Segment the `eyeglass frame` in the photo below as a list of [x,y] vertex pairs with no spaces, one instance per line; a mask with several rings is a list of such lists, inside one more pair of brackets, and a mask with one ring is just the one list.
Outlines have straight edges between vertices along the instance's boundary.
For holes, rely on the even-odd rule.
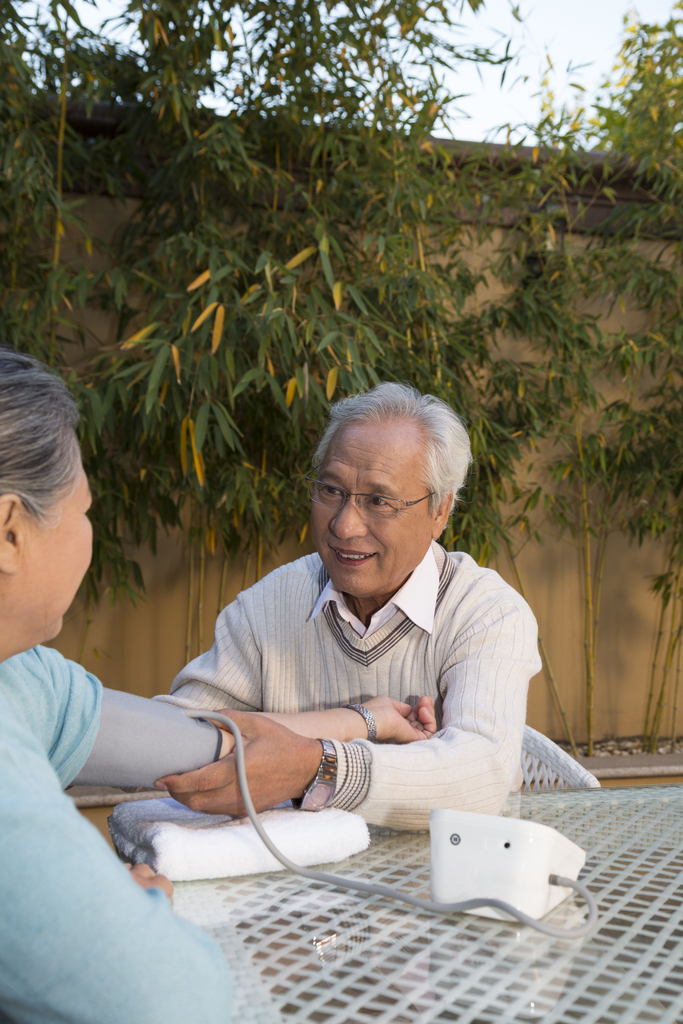
[[[336,511],[339,512],[347,505],[351,497],[371,497],[380,498],[384,500],[402,502],[403,508],[396,509],[397,514],[401,511],[420,503],[425,500],[433,496],[436,492],[430,492],[421,498],[411,501],[386,495],[366,492],[349,492],[344,489],[334,484],[326,483],[307,474],[303,477],[307,483],[314,484],[319,484],[332,487],[346,495],[345,499]],[[311,500],[324,507],[329,508],[335,507],[322,502],[318,501],[311,494]],[[384,518],[381,516],[371,516],[371,518]],[[359,503],[354,503],[357,509]]]

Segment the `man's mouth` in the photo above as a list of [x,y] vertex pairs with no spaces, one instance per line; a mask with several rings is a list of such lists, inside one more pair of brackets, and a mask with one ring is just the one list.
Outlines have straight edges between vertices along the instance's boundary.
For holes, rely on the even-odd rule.
[[374,555],[374,553],[370,553],[344,552],[337,549],[333,549],[338,562],[345,565],[360,565],[370,560]]

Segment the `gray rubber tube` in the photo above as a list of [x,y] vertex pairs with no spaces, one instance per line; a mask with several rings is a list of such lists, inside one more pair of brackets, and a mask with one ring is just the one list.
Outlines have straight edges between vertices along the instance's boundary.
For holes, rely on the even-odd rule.
[[586,920],[581,926],[570,929],[560,928],[532,918],[504,901],[491,898],[481,898],[448,904],[442,904],[416,897],[397,889],[313,870],[293,863],[273,844],[261,824],[251,798],[248,785],[242,737],[238,726],[226,716],[219,713],[187,710],[185,714],[189,717],[196,717],[203,714],[209,719],[219,722],[232,732],[235,742],[235,753],[238,778],[242,799],[248,816],[256,831],[266,847],[283,866],[304,877],[355,891],[376,895],[405,903],[419,909],[442,915],[448,915],[484,907],[492,907],[503,911],[522,923],[529,926],[545,935],[555,938],[572,939],[585,936],[594,930],[598,922],[597,905],[592,894],[583,883],[562,876],[550,875],[548,880],[551,885],[573,888],[587,903],[589,912]]
[[156,780],[166,775],[188,772],[213,762],[219,757],[223,734],[214,725],[188,718],[183,709],[174,705],[104,688],[99,729],[88,759],[72,785],[99,785],[127,787],[153,787]]

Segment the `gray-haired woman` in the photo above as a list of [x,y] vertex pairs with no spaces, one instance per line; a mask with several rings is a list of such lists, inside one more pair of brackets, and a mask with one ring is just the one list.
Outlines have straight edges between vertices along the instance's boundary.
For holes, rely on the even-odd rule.
[[230,980],[223,954],[204,934],[173,916],[166,894],[171,884],[142,865],[130,872],[111,853],[101,836],[86,822],[63,791],[87,762],[98,733],[103,689],[97,679],[53,650],[36,646],[56,635],[91,558],[90,496],[74,431],[78,413],[63,382],[34,360],[0,346],[0,865],[0,1020],[107,1024],[224,1022],[229,1018]]

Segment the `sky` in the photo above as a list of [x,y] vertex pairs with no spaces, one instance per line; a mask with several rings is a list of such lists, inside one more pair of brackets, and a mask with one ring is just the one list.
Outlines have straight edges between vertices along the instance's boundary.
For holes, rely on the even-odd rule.
[[[507,39],[511,39],[511,52],[517,55],[506,71],[506,82],[500,87],[501,68],[463,63],[447,77],[447,88],[462,97],[458,102],[459,114],[452,112],[450,124],[455,137],[462,140],[504,140],[507,131],[500,126],[534,124],[539,118],[541,82],[547,72],[557,108],[563,105],[573,109],[578,101],[589,105],[612,70],[624,35],[624,16],[662,23],[670,17],[674,0],[522,0],[515,3],[522,21],[513,17],[513,0],[486,0],[484,7],[474,14],[466,3],[460,19],[459,41],[464,46],[487,46],[503,53]],[[83,20],[95,29],[104,18],[118,15],[126,8],[125,0],[97,0],[95,6],[76,0],[75,4]],[[518,141],[526,132],[519,128],[512,136]],[[574,87],[577,83],[585,90],[582,94]]]

